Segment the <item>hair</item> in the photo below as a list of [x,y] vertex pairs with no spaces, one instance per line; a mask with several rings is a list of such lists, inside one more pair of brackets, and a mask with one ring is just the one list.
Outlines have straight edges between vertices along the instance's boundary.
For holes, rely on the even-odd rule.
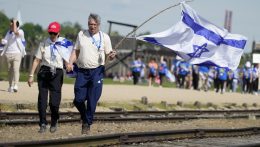
[[93,19],[98,23],[96,24],[100,24],[101,23],[101,19],[99,15],[98,14],[90,13],[88,20]]
[[[16,27],[19,27],[19,21],[17,19],[16,23]],[[12,24],[14,19],[13,18],[9,20],[11,21],[9,22],[12,22]]]

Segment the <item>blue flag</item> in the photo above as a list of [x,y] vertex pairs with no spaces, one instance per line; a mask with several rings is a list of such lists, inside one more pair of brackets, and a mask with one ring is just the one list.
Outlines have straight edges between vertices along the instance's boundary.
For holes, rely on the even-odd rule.
[[209,65],[228,68],[235,70],[238,66],[246,44],[247,38],[241,35],[228,33],[230,32],[213,24],[208,21],[200,16],[188,5],[184,2],[181,3],[182,11],[182,16],[180,21],[172,27],[165,31],[159,33],[148,35],[141,36],[137,37],[137,39],[158,45],[166,47],[174,51],[182,58],[192,64]]

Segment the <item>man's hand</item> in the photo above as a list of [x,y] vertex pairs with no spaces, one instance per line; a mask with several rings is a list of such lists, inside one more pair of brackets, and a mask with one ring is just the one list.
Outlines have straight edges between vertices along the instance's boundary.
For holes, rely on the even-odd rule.
[[66,67],[66,71],[69,72],[73,70],[73,64],[67,64]]
[[109,60],[113,60],[114,59],[116,55],[116,51],[111,51],[108,55]]

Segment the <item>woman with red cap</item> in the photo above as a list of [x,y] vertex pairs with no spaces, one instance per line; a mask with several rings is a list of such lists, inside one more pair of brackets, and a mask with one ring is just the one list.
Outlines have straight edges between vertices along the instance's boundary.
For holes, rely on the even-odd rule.
[[[45,133],[47,124],[46,115],[47,104],[48,98],[48,94],[50,98],[49,101],[49,105],[51,112],[51,121],[50,132],[52,133],[57,130],[57,124],[59,117],[59,107],[61,99],[61,90],[63,82],[63,65],[68,63],[70,53],[72,49],[72,43],[64,38],[59,36],[61,28],[59,22],[53,22],[49,24],[48,31],[49,37],[42,42],[40,44],[35,54],[35,58],[32,65],[28,80],[28,85],[31,87],[33,83],[34,72],[40,63],[40,69],[37,75],[38,88],[39,92],[38,97],[38,108],[40,123],[39,121],[40,128],[39,133]],[[66,49],[69,54],[69,55],[66,55]]]

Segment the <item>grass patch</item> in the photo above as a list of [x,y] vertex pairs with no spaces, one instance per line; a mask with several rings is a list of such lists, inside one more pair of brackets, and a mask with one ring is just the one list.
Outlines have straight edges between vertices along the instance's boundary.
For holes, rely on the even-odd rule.
[[[103,83],[105,84],[116,85],[133,85],[133,82],[130,80],[126,80],[122,82],[123,81],[114,81],[113,79],[109,78],[104,78],[104,79]],[[23,82],[27,82],[29,73],[27,72],[20,72],[20,81]],[[64,77],[64,84],[74,84],[75,82],[75,78],[68,78],[65,74]],[[8,72],[6,71],[4,72],[0,72],[0,80],[8,81]],[[175,84],[176,83],[172,83],[168,81],[165,81],[163,85],[163,87],[176,87]],[[146,82],[142,82],[144,83],[139,83],[138,85],[144,86],[148,86],[148,83]],[[37,81],[37,76],[35,73],[34,80],[35,81]],[[153,85],[156,87],[159,87],[159,85],[157,84]]]
[[0,111],[14,112],[18,110],[17,109],[16,105],[12,104],[0,104]]

